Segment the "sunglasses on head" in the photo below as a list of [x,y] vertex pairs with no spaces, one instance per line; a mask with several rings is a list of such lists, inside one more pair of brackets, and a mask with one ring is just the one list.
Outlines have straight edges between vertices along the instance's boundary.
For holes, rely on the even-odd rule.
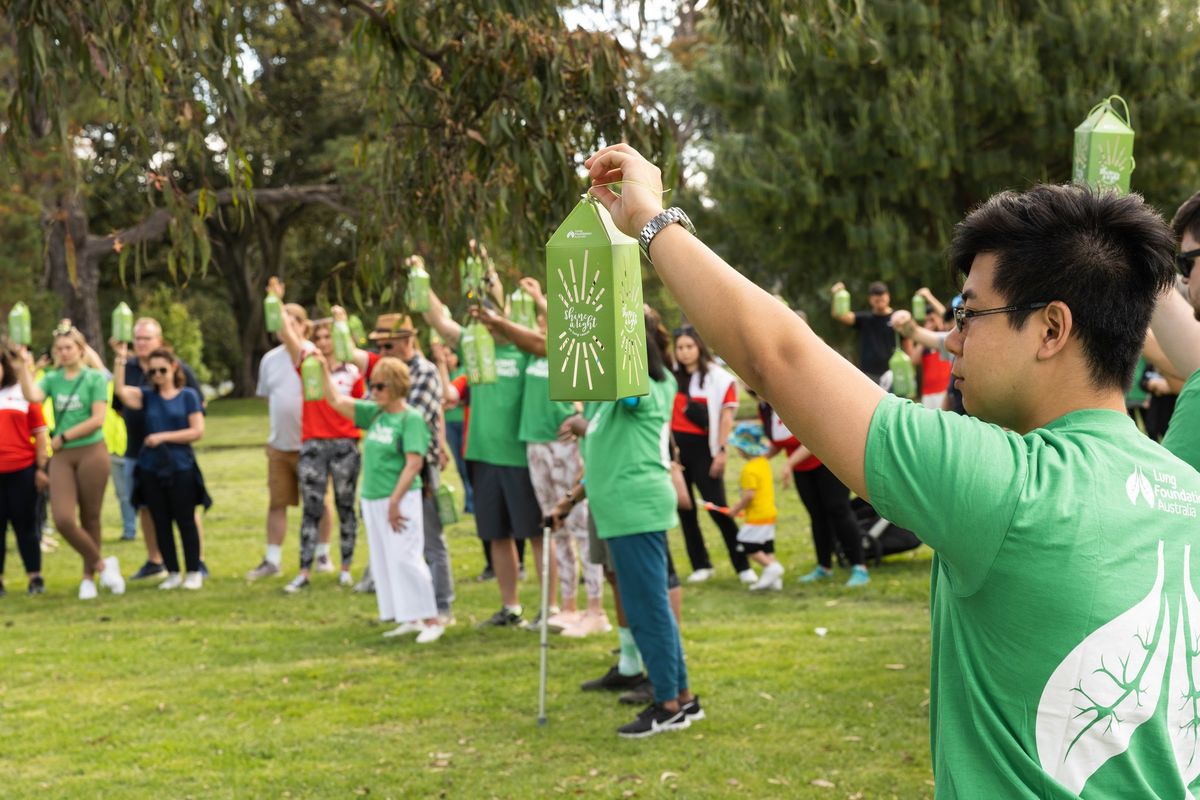
[[1175,257],[1176,262],[1179,273],[1185,278],[1189,278],[1194,265],[1195,259],[1200,256],[1200,249],[1194,249],[1189,251],[1178,253]]
[[164,367],[155,367],[147,369],[147,374],[152,376],[159,375],[165,375],[169,373],[171,369]]
[[693,336],[695,335],[695,328],[689,324],[672,329],[672,337],[678,337],[682,335]]

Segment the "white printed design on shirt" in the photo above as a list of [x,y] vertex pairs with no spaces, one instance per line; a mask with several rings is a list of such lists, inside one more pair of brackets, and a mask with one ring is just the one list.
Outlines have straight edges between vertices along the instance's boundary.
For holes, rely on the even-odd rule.
[[[1072,650],[1053,672],[1040,697],[1036,721],[1037,754],[1044,770],[1073,793],[1080,793],[1087,782],[1108,760],[1128,750],[1134,732],[1153,717],[1165,690],[1166,694],[1166,727],[1182,782],[1186,786],[1200,776],[1200,754],[1197,750],[1200,722],[1200,604],[1190,579],[1190,545],[1183,546],[1183,597],[1171,598],[1164,589],[1164,541],[1158,543],[1156,579],[1148,594],[1134,606],[1094,631]],[[1173,635],[1171,628],[1171,599],[1176,599],[1178,610]],[[1169,675],[1166,662],[1173,650]]]

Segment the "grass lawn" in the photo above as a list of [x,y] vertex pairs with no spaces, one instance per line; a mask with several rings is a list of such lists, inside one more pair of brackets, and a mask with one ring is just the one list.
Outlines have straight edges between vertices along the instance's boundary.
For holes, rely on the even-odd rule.
[[[263,556],[266,408],[253,400],[214,402],[199,457],[216,504],[206,518],[206,560],[214,576],[199,593],[160,592],[152,585],[131,584],[126,596],[77,601],[78,557],[65,545],[44,560],[48,594],[28,599],[15,543],[9,545],[6,598],[0,600],[0,795],[7,797],[394,797],[398,798],[683,797],[921,798],[933,795],[928,750],[928,549],[884,562],[866,590],[849,591],[837,584],[802,589],[793,580],[813,565],[807,518],[794,492],[781,493],[778,551],[788,570],[783,593],[751,596],[735,581],[713,525],[704,522],[719,578],[685,592],[683,630],[692,688],[700,694],[709,718],[684,731],[640,741],[620,741],[613,732],[636,712],[608,695],[582,694],[577,685],[614,664],[615,635],[551,642],[548,727],[536,727],[537,635],[523,631],[474,628],[500,605],[495,583],[473,583],[483,561],[470,518],[448,530],[458,591],[457,626],[428,648],[380,637],[373,598],[337,588],[335,575],[317,575],[312,589],[300,597],[283,594],[284,577],[248,585],[241,576]],[[115,499],[105,503],[105,553],[118,555],[128,576],[145,557],[140,542],[120,542]],[[294,525],[285,545],[286,576],[294,575],[297,539]],[[536,580],[521,586],[527,609],[537,607]],[[682,541],[672,533],[676,561],[686,573]],[[356,572],[366,563],[366,536],[360,533]]]

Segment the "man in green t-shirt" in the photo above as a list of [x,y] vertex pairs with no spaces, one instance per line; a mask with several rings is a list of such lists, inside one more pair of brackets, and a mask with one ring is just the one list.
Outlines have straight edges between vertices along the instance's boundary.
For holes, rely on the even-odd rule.
[[[542,516],[530,477],[525,445],[519,436],[525,370],[530,357],[506,339],[497,338],[495,344],[496,382],[468,386],[461,378],[446,391],[457,400],[465,391],[470,393],[465,455],[473,489],[477,534],[489,548],[503,606],[483,625],[526,627],[518,590],[519,562],[516,539],[529,539],[533,541],[535,562],[541,572]],[[430,290],[430,310],[425,313],[425,319],[451,348],[461,340],[462,328],[451,317],[436,295]],[[498,280],[492,270],[488,278],[497,285]]]
[[[1136,195],[1095,194],[1079,186],[1043,186],[995,195],[958,223],[951,245],[951,263],[965,278],[962,303],[946,345],[956,358],[954,377],[970,417],[953,416],[886,395],[817,337],[803,321],[712,253],[688,230],[680,210],[662,211],[660,171],[623,143],[603,150],[586,161],[598,197],[625,233],[637,236],[691,323],[749,385],[772,404],[788,427],[846,484],[898,525],[915,530],[935,551],[932,579],[931,735],[937,795],[944,798],[1068,798],[1185,797],[1200,787],[1200,680],[1200,603],[1191,580],[1190,553],[1200,511],[1200,473],[1142,435],[1125,413],[1123,394],[1141,349],[1156,298],[1170,284],[1175,240],[1161,218]],[[606,186],[623,181],[620,197]]]

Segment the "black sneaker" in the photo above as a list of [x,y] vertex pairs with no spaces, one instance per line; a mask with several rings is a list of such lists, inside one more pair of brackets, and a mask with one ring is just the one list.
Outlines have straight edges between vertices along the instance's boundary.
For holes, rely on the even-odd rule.
[[165,566],[161,563],[155,563],[147,560],[135,574],[131,576],[131,580],[139,580],[154,577],[166,577],[167,572]]
[[654,698],[653,685],[647,677],[619,697],[619,703],[629,705],[643,705],[654,702]]
[[619,728],[616,733],[622,738],[645,738],[659,733],[686,729],[692,722],[682,710],[670,711],[664,705],[657,703],[651,703],[633,721]]
[[39,575],[38,576],[31,578],[27,589],[28,595],[40,595],[45,593],[45,586],[43,577]]
[[496,577],[494,571],[491,567],[485,567],[475,579],[478,582],[484,582],[492,580]]
[[527,621],[520,615],[503,607],[486,621],[480,623],[479,627],[511,627],[522,628],[528,625]]
[[699,697],[694,695],[691,700],[685,703],[681,704],[681,710],[691,722],[705,719],[705,713],[700,704]]
[[620,674],[618,666],[614,665],[600,678],[587,681],[581,684],[581,691],[597,691],[601,690],[618,691],[632,689],[647,679],[645,674],[641,673],[631,676],[627,676]]

